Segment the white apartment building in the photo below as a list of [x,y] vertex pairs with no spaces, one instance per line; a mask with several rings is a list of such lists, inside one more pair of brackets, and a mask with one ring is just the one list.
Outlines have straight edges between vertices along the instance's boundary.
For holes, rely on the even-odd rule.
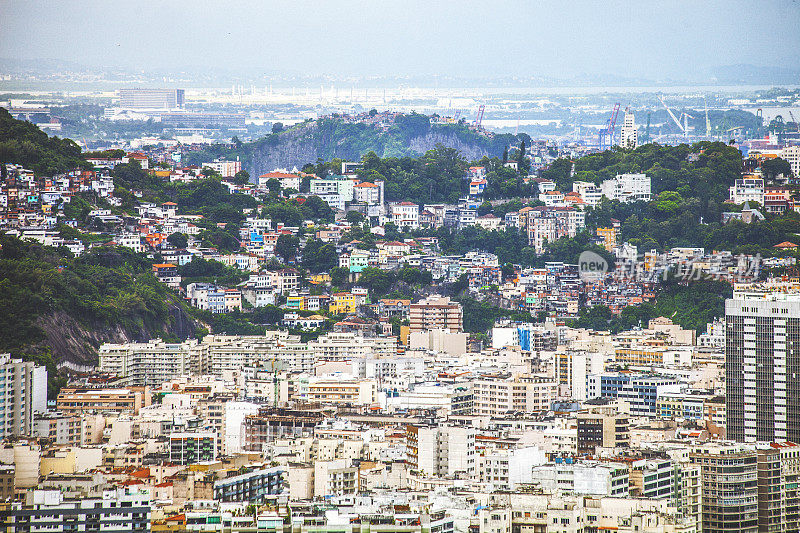
[[557,398],[557,385],[555,381],[529,376],[519,376],[514,378],[493,380],[487,379],[473,381],[474,414],[479,415],[499,416],[512,412],[537,413],[544,413],[550,410],[552,402]]
[[585,227],[585,211],[578,209],[567,209],[567,234],[569,237],[573,237]]
[[136,491],[126,488],[103,491],[101,498],[67,499],[60,490],[31,490],[26,493],[24,502],[13,502],[3,513],[2,521],[4,528],[10,530],[60,533],[74,531],[127,531],[133,533],[148,533],[150,529],[150,516],[151,512],[150,497],[147,491]]
[[748,176],[734,180],[735,184],[729,188],[730,200],[737,204],[748,202],[756,202],[760,204],[764,204],[764,182],[763,178],[752,176]]
[[352,179],[344,177],[332,177],[334,178],[314,179],[310,181],[310,193],[321,197],[331,195],[338,195],[342,202],[349,202],[353,201],[354,195],[354,183]]
[[210,162],[201,163],[201,168],[210,168],[219,174],[224,178],[229,178],[234,176],[242,170],[240,161],[229,161],[221,159],[216,159]]
[[345,200],[337,193],[321,193],[316,195],[330,207],[336,210],[344,210],[346,206]]
[[543,253],[546,242],[551,242],[563,237],[574,237],[585,225],[585,211],[568,207],[537,207],[527,213],[527,228],[529,244],[533,245],[538,253]]
[[486,450],[478,459],[478,473],[477,477],[481,482],[490,484],[496,489],[508,491],[515,490],[519,484],[530,484],[534,482],[533,473],[533,466],[539,466],[547,463],[545,451],[535,446],[528,446],[509,449]]
[[345,377],[337,376],[331,378],[313,377],[308,380],[307,390],[303,392],[302,397],[305,401],[329,405],[372,405],[378,401],[377,382],[373,379],[349,379]]
[[254,272],[258,270],[259,264],[259,258],[257,255],[248,253],[237,253],[233,254],[220,255],[214,259],[228,266],[234,267],[240,270],[245,271]]
[[207,373],[208,368],[208,350],[196,340],[191,340],[180,343],[166,343],[160,339],[155,339],[145,343],[103,344],[98,351],[99,370],[125,379],[126,385],[159,387],[164,382],[179,376]]
[[800,145],[785,147],[780,153],[780,157],[785,160],[790,164],[791,170],[794,176],[796,177],[800,176]]
[[466,227],[476,225],[476,211],[471,209],[458,209],[458,226],[461,230]]
[[270,288],[279,293],[286,294],[298,288],[300,284],[300,278],[299,274],[296,270],[289,268],[273,271],[264,271],[250,275],[247,282],[248,286],[259,288]]
[[[435,384],[414,384],[409,391],[400,390],[398,395],[386,398],[387,404],[397,409],[429,409],[436,410],[444,416],[471,414],[473,405],[472,388],[469,384],[449,385]],[[422,374],[422,368],[418,373]]]
[[577,192],[586,205],[593,208],[598,206],[603,195],[601,189],[593,183],[589,182],[575,181],[577,182],[573,182],[573,192]]
[[364,359],[372,357],[393,357],[397,355],[397,338],[392,336],[388,337],[364,337],[348,332],[334,332],[322,336],[306,344],[317,360],[334,361],[341,361],[353,359]]
[[533,466],[533,478],[545,491],[556,492],[562,491],[570,493],[586,495],[620,497],[624,498],[629,496],[629,468],[627,464],[621,463],[601,463],[593,461],[574,463],[569,460],[565,460],[540,466]]
[[391,220],[398,228],[417,229],[419,228],[419,207],[417,204],[410,202],[400,202],[391,206]]
[[602,181],[601,188],[602,194],[611,200],[617,200],[624,203],[639,201],[651,201],[651,179],[645,174],[619,174],[613,179]]
[[564,352],[556,353],[555,379],[563,388],[560,392],[562,396],[567,396],[573,400],[584,401],[589,399],[587,388],[587,379],[589,375],[602,373],[605,369],[605,353],[600,351],[574,350],[569,349]]
[[441,425],[436,427],[428,426],[408,426],[406,432],[407,459],[414,469],[419,470],[423,476],[439,476],[452,478],[458,474],[462,474],[471,477],[476,474],[477,458],[475,447],[475,438],[476,430],[471,427]]
[[249,285],[241,286],[242,297],[254,307],[263,307],[269,305],[276,305],[277,301],[275,292],[271,288],[263,287],[257,287]]
[[[344,459],[339,459],[330,461],[314,461],[313,477],[314,496],[320,498],[328,496],[339,496],[343,495],[356,494],[359,489],[359,468],[351,465],[351,461]],[[290,468],[290,477],[292,472]]]
[[541,192],[539,193],[538,198],[539,200],[549,207],[560,207],[564,206],[564,194],[559,191],[553,190],[555,191]]
[[[103,344],[99,351],[99,370],[125,379],[127,385],[149,386],[157,388],[164,382],[180,376],[204,375],[210,372],[214,375],[239,374],[247,367],[260,367],[272,370],[272,366],[276,361],[280,370],[292,372],[312,372],[316,361],[344,361],[394,357],[397,353],[397,337],[362,337],[352,333],[330,333],[310,342],[302,343],[299,336],[290,335],[284,331],[268,331],[262,336],[240,336],[206,335],[201,342],[191,340],[180,343],[166,343],[158,338],[145,343]],[[365,369],[358,374],[364,375]]]
[[797,442],[800,437],[800,412],[796,399],[800,394],[800,385],[794,370],[800,360],[796,347],[800,341],[800,299],[797,294],[775,294],[765,298],[735,296],[726,300],[725,311],[726,329],[725,350],[727,438],[742,442],[767,442],[787,440]]
[[557,218],[553,216],[540,216],[536,217],[532,217],[528,219],[528,227],[529,243],[534,246],[536,253],[543,253],[545,249],[545,245],[556,240],[560,237],[559,230],[559,222]]
[[353,186],[353,200],[357,202],[362,202],[371,205],[379,205],[384,203],[384,183],[381,179],[374,182],[376,183],[363,182]]
[[299,191],[302,183],[302,177],[297,174],[288,173],[280,171],[276,171],[260,175],[257,179],[257,183],[260,188],[266,188],[267,184],[270,179],[277,179],[282,189],[293,189]]
[[281,369],[293,371],[304,372],[313,370],[314,355],[312,351],[308,349],[308,345],[300,341],[300,337],[291,335],[285,332],[275,331],[269,331],[263,336],[238,336],[208,335],[203,338],[202,344],[209,351],[210,365],[211,372],[216,376],[222,376],[227,372],[241,372],[244,367],[261,367],[271,369],[274,360],[278,362]]

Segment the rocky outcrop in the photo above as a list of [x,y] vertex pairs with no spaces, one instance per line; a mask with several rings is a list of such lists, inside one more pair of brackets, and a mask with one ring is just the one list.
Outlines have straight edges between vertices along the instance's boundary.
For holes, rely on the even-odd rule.
[[[391,133],[374,132],[359,145],[354,145],[351,138],[339,138],[328,131],[322,131],[315,122],[310,122],[255,144],[247,169],[252,177],[281,168],[290,170],[295,167],[299,168],[308,163],[314,163],[320,158],[324,160],[335,158],[350,160],[359,160],[364,153],[372,150],[382,157],[396,154],[398,139]],[[453,132],[431,129],[424,135],[411,138],[400,147],[404,155],[420,155],[440,144],[460,151],[466,159],[475,160],[489,154],[489,150],[478,142],[478,137],[473,143]],[[387,153],[386,146],[393,146],[393,153]]]
[[275,142],[266,142],[254,148],[248,171],[252,177],[280,168],[284,168],[290,170],[295,167],[299,168],[308,163],[313,163],[317,161],[318,155],[316,134],[317,130],[315,122],[297,127],[274,138]]
[[124,327],[119,324],[110,325],[104,324],[84,324],[75,318],[62,311],[39,317],[36,324],[44,333],[45,339],[41,344],[50,348],[55,362],[66,362],[81,365],[97,365],[97,350],[102,343],[142,342],[166,335],[170,337],[185,338],[193,336],[196,329],[196,322],[180,307],[174,304],[170,309],[169,321],[154,327],[149,327],[142,322],[133,327]]
[[434,131],[430,131],[427,135],[413,138],[409,144],[409,148],[417,154],[421,154],[432,149],[438,144],[458,150],[467,160],[477,160],[488,154],[488,150],[473,143],[465,142],[456,135],[451,133],[445,133]]

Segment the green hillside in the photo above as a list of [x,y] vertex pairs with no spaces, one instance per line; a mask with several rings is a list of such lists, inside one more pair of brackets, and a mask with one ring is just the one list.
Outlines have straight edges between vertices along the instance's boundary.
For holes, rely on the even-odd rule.
[[51,175],[56,173],[63,172],[79,167],[87,166],[86,162],[80,157],[81,151],[80,147],[70,139],[61,139],[57,137],[50,137],[32,123],[14,119],[6,109],[0,107],[0,162],[18,164],[34,171],[37,176]]
[[194,333],[195,325],[186,312],[185,304],[170,289],[158,282],[152,273],[150,262],[142,255],[125,248],[102,246],[75,257],[65,248],[58,249],[0,234],[0,351],[48,365],[52,385],[56,384],[55,362],[66,361],[93,365],[97,347],[103,342],[143,341],[160,336],[173,339],[186,338]]

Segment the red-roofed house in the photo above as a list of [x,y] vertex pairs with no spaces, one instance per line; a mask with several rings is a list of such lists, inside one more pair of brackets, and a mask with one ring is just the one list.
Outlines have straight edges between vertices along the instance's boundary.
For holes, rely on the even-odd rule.
[[263,174],[258,177],[258,186],[263,188],[266,187],[267,183],[270,179],[277,179],[280,183],[282,189],[294,189],[299,191],[301,186],[302,177],[296,174],[285,173],[281,172],[271,172],[269,173]]
[[469,192],[470,196],[477,196],[483,193],[486,187],[488,182],[484,179],[479,179],[470,181]]
[[134,161],[138,162],[142,169],[149,169],[149,160],[147,156],[141,153],[137,152],[133,152],[126,155],[129,162],[130,161]]
[[358,202],[363,202],[369,205],[376,205],[383,202],[383,182],[381,181],[376,183],[364,182],[354,185],[353,190],[353,199]]

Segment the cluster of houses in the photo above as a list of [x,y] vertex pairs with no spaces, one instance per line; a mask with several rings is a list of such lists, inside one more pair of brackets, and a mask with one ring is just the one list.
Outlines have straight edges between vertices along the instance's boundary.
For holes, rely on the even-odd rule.
[[[693,247],[643,253],[618,238],[619,222],[597,229],[594,242],[615,256],[617,269],[595,278],[582,277],[582,266],[552,261],[539,268],[503,268],[495,255],[477,251],[458,256],[441,256],[436,238],[380,239],[372,250],[341,239],[353,227],[340,212],[332,224],[304,223],[303,232],[245,212],[238,252],[226,253],[200,245],[198,218],[170,203],[138,205],[135,217],[107,207],[90,212],[112,236],[112,243],[154,256],[153,273],[198,308],[219,313],[277,304],[286,308],[276,329],[257,335],[207,335],[199,339],[102,344],[96,367],[79,369],[48,403],[46,368],[0,354],[0,373],[6,377],[0,404],[8,422],[0,425],[0,496],[6,503],[0,519],[9,531],[94,531],[254,533],[513,533],[521,531],[691,533],[702,531],[758,531],[760,523],[796,531],[800,504],[797,407],[791,400],[791,342],[797,342],[800,283],[795,273],[761,280],[761,266],[794,266],[793,258],[756,259]],[[566,321],[586,306],[607,305],[613,313],[653,298],[657,281],[668,270],[733,281],[734,297],[726,302],[725,314],[701,332],[685,329],[664,316],[619,333],[570,327]],[[472,197],[455,206],[385,203],[381,184],[364,185],[343,169],[342,177],[319,178],[281,171],[260,177],[257,184],[227,186],[246,194],[260,194],[276,180],[288,191],[309,178],[312,190],[335,208],[363,207],[377,236],[391,222],[402,228],[478,225],[473,206],[482,193],[479,169],[471,179]],[[101,196],[103,169],[44,179],[11,165],[3,187],[5,230],[48,244],[70,246],[55,229],[63,204],[80,192],[93,192],[114,206],[113,189]],[[524,208],[499,220],[484,219],[487,228],[518,227],[539,252],[554,239],[575,234],[585,226],[584,209],[601,196],[635,202],[651,194],[645,175],[621,175],[600,186],[578,183],[564,196],[545,180],[536,181],[543,206]],[[301,275],[299,268],[272,266],[276,244],[283,234],[331,242],[353,288],[335,292],[330,273]],[[461,303],[434,293],[437,282],[467,279],[467,288],[501,308],[532,313],[538,321],[497,320],[486,336],[469,336]],[[406,266],[430,272],[433,284],[418,298],[375,297],[357,282],[367,268],[393,270]],[[242,284],[184,283],[180,272],[197,257],[216,260],[246,275]],[[310,337],[298,334],[320,329],[336,315],[333,327]],[[174,233],[186,235],[186,247],[169,242]],[[220,175],[239,172],[217,160]]]
[[[633,276],[611,275],[588,281],[581,278],[577,265],[553,262],[540,269],[518,269],[505,277],[496,255],[475,251],[459,256],[441,255],[436,237],[419,237],[395,242],[381,237],[388,222],[404,229],[481,226],[488,230],[512,227],[527,234],[530,245],[540,253],[555,239],[574,236],[585,227],[585,210],[605,195],[623,201],[645,200],[650,195],[650,179],[642,174],[620,175],[600,186],[576,181],[570,194],[560,195],[551,181],[535,177],[542,205],[508,213],[501,219],[492,215],[476,216],[485,168],[471,167],[471,196],[454,205],[383,201],[383,182],[360,182],[356,175],[357,165],[343,162],[342,175],[322,179],[301,173],[274,172],[259,176],[255,184],[238,185],[224,181],[231,189],[247,194],[263,193],[277,181],[283,190],[299,190],[304,179],[310,180],[310,190],[337,209],[334,222],[305,221],[303,231],[258,217],[256,210],[248,211],[239,231],[240,250],[226,254],[203,246],[199,239],[201,215],[183,213],[175,202],[159,204],[140,202],[136,207],[136,217],[109,209],[92,209],[87,218],[99,220],[111,235],[110,243],[160,257],[152,266],[157,279],[180,292],[192,306],[215,313],[226,313],[250,307],[280,305],[291,311],[311,311],[330,314],[360,315],[362,319],[376,319],[369,311],[369,294],[358,294],[357,280],[366,267],[387,270],[409,267],[429,271],[434,283],[453,282],[466,275],[470,291],[489,291],[502,308],[562,318],[575,317],[584,306],[604,305],[616,312],[654,298],[654,286],[664,266],[691,262],[692,273],[725,279],[742,271],[741,260],[723,252],[706,253],[701,249],[678,249],[662,254],[651,251],[639,256],[639,251],[628,243],[618,243],[619,222],[596,230],[593,241],[613,254],[619,263],[631,266]],[[35,179],[32,173],[11,164],[4,184],[6,225],[10,232],[54,246],[66,246],[78,255],[86,249],[83,241],[64,239],[54,226],[65,218],[57,211],[77,193],[93,192],[114,206],[113,181],[107,171],[119,162],[142,159],[135,152],[117,160],[97,160],[95,171],[78,171],[50,179]],[[295,267],[266,269],[281,235],[303,235],[296,259],[300,263],[303,245],[310,236],[335,245],[339,267],[345,269],[356,286],[351,292],[331,292],[329,275],[309,275],[304,280]],[[181,270],[195,258],[218,261],[247,275],[245,282],[231,286],[182,279]],[[343,242],[342,237],[354,228],[340,208],[340,201],[348,207],[363,208],[378,240],[373,248],[365,250],[359,241]],[[214,171],[229,176],[240,171],[238,163],[216,160]],[[167,239],[175,233],[186,235],[186,247],[177,247]],[[189,169],[197,176],[203,176],[197,169]],[[146,156],[142,162],[143,169],[148,166]]]

